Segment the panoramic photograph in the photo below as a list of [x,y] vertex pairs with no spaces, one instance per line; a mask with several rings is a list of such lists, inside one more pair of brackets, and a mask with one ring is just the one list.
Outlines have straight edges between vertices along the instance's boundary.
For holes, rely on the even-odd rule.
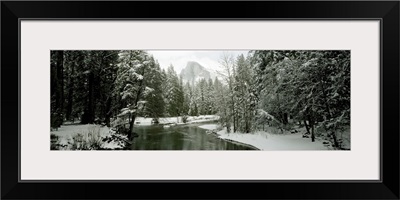
[[144,50],[51,50],[50,55],[51,80],[50,85],[51,102],[50,117],[50,150],[209,150],[319,151],[332,150],[351,150],[350,119],[350,50]]

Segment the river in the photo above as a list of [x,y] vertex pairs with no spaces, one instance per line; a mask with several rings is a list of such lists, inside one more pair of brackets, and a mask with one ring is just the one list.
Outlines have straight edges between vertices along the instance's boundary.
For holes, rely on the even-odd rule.
[[235,143],[217,138],[217,136],[213,134],[206,133],[206,130],[198,127],[200,125],[207,124],[211,123],[202,123],[200,124],[194,124],[173,126],[165,129],[162,125],[142,126],[135,127],[134,132],[138,133],[138,137],[134,138],[133,144],[131,146],[131,150],[255,150],[254,148],[237,143]]

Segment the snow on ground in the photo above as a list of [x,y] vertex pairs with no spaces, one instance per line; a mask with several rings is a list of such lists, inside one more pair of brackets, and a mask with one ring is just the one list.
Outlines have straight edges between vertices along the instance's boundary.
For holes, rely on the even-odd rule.
[[[189,116],[187,119],[187,124],[191,123],[195,123],[211,121],[218,120],[219,118],[219,116],[215,115],[201,115],[199,116]],[[159,124],[163,125],[164,124],[184,124],[182,118],[182,116],[178,117],[167,117],[159,118]],[[147,126],[152,125],[152,122],[153,118],[151,118],[137,117],[135,120],[135,125],[140,126]]]
[[302,133],[290,134],[281,134],[283,135],[275,134],[270,134],[266,132],[244,133],[227,133],[226,129],[217,132],[219,138],[231,140],[251,145],[261,150],[330,150],[322,142],[321,140],[317,140],[311,143],[310,138],[302,138]]
[[198,127],[200,128],[210,130],[215,130],[220,126],[216,124],[205,124],[207,125],[202,125]]
[[339,130],[337,133],[337,139],[340,140],[341,138],[342,142],[341,147],[347,149],[351,149],[351,141],[350,126],[346,127],[344,127],[346,128],[342,131]]
[[219,120],[220,117],[216,115],[201,115],[199,116],[189,116],[187,119],[187,123],[197,123],[211,121]]
[[[91,124],[87,124],[83,125],[71,125],[61,126],[56,132],[55,130],[51,131],[51,134],[54,134],[59,137],[59,144],[64,145],[71,145],[67,142],[72,142],[74,136],[78,134],[82,134],[84,140],[88,140],[89,136],[90,137],[89,133],[91,132],[96,134],[98,133],[101,138],[103,138],[107,136],[112,136],[110,135],[114,134],[107,126],[103,126]],[[109,143],[108,142],[104,142],[102,147],[105,148],[115,149],[116,148],[122,148],[122,146],[116,142],[113,141]]]
[[144,125],[142,126],[152,125],[152,122],[153,118],[152,118],[136,117],[135,120],[135,125],[141,126]]
[[[56,132],[55,130],[51,131],[51,134],[54,134],[58,136],[61,144],[66,144],[68,143],[68,139],[72,139],[73,136],[79,133],[80,134],[82,134],[87,135],[89,130],[92,129],[99,127],[96,125],[90,124],[86,124],[84,125],[73,125],[61,126]],[[108,134],[109,131],[107,127],[103,128],[100,128],[100,135],[104,135]]]
[[181,123],[183,122],[182,117],[166,117],[162,118],[159,118],[159,124],[166,124],[177,123]]
[[[230,140],[250,145],[255,147],[261,150],[330,150],[322,142],[322,141],[317,139],[312,143],[310,138],[303,138],[301,133],[291,134],[271,134],[266,132],[244,133],[227,133],[226,128],[222,130],[217,132],[218,137],[222,139]],[[209,130],[216,130],[220,127],[215,124],[207,124],[198,127]]]

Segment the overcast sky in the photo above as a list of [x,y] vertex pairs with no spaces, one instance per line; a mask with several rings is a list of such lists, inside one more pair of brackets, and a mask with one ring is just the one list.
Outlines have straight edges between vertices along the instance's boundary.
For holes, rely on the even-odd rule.
[[219,63],[224,52],[234,55],[235,57],[240,54],[244,54],[244,56],[247,56],[248,51],[191,51],[185,51],[179,50],[181,51],[169,50],[165,50],[161,51],[148,51],[148,53],[152,54],[157,61],[158,61],[162,69],[167,69],[170,64],[174,66],[176,73],[180,73],[181,71],[186,65],[188,61],[193,61],[197,62],[203,66],[208,69],[212,69],[216,70],[219,69],[220,65]]

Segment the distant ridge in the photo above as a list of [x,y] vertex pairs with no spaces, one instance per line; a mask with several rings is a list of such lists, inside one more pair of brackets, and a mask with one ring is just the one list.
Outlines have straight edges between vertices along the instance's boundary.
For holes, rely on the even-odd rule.
[[194,61],[189,61],[186,66],[185,69],[184,67],[180,73],[180,77],[181,76],[184,82],[188,82],[191,84],[195,83],[200,80],[202,79],[206,79],[207,81],[210,77],[211,79],[215,78],[215,75],[210,73],[205,67]]

